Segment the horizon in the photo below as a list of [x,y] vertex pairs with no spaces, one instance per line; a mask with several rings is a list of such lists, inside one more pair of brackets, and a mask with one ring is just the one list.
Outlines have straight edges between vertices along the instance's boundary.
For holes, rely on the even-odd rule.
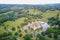
[[[49,4],[5,4],[8,5],[50,5],[50,3]],[[60,4],[60,3],[51,3],[52,4]],[[0,3],[0,5],[1,5],[1,4]]]

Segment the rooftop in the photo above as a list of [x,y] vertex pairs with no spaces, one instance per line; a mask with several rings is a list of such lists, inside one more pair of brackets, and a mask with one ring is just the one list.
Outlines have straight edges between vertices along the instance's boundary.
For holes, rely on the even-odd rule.
[[36,30],[42,28],[42,24],[44,24],[44,22],[40,21],[34,21],[36,22],[28,23],[28,28],[31,29]]

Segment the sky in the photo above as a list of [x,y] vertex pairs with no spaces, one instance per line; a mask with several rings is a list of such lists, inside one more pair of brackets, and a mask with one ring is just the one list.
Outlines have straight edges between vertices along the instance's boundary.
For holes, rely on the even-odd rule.
[[0,0],[0,4],[49,4],[60,3],[60,0]]

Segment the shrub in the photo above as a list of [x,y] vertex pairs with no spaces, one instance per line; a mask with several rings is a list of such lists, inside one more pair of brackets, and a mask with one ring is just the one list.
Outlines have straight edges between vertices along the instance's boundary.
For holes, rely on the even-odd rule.
[[18,30],[20,28],[18,25]]
[[13,26],[12,30],[14,31],[15,29]]
[[19,36],[22,37],[22,34],[20,32]]
[[58,36],[55,32],[54,37],[54,39],[57,39]]
[[18,32],[16,32],[15,34],[17,37],[18,33]]
[[20,32],[21,32],[21,30],[17,31]]
[[23,40],[31,40],[31,35],[30,34],[26,34],[23,38],[25,39]]
[[47,37],[52,38],[52,34],[51,33],[47,35],[49,36]]
[[5,30],[8,28],[4,27]]
[[44,36],[45,36],[45,32],[40,33]]

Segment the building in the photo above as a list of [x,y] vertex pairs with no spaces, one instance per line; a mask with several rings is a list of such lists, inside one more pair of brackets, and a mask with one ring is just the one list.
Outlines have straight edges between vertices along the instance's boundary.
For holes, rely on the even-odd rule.
[[27,25],[29,29],[35,31],[40,29],[41,31],[42,27],[42,23],[43,24],[45,23],[41,21],[34,21],[36,22],[28,23],[28,25]]
[[50,27],[47,23],[40,21],[35,21],[30,23],[29,23],[25,26],[24,27],[25,31],[26,29],[28,33],[32,33],[36,32],[36,34],[43,32],[41,31],[46,31],[48,27]]

